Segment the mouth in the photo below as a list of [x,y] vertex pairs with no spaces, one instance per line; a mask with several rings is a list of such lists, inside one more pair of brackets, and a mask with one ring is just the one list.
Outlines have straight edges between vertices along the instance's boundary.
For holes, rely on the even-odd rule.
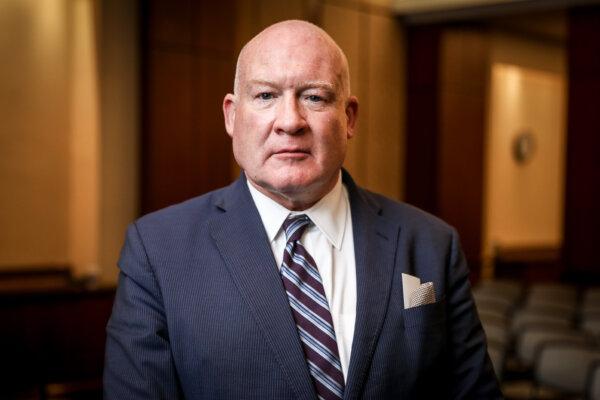
[[305,158],[310,155],[310,152],[307,150],[299,148],[285,148],[274,152],[273,156],[280,159],[301,159]]

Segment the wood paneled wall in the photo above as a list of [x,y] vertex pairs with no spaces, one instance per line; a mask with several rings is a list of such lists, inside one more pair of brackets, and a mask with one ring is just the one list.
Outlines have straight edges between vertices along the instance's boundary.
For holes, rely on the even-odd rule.
[[406,181],[405,198],[407,202],[434,214],[438,213],[439,209],[437,195],[438,169],[439,105],[439,65],[441,28],[436,26],[412,27],[407,33],[407,117],[406,140]]
[[438,143],[438,180],[439,216],[458,229],[465,254],[473,271],[478,271],[481,259],[483,215],[484,141],[486,127],[487,83],[489,69],[487,35],[484,31],[476,28],[463,28],[447,30],[442,37],[440,65],[441,69],[440,84],[440,139]]
[[598,97],[600,93],[600,11],[600,6],[572,9],[569,14],[568,35],[568,76],[569,80],[568,101],[567,146],[564,251],[564,261],[568,271],[576,275],[593,276],[597,281],[600,277],[600,253],[597,248],[600,241],[600,113]]
[[456,227],[461,237],[463,248],[472,271],[478,273],[481,256],[481,241],[483,210],[483,165],[488,59],[487,34],[478,28],[431,27],[415,27],[409,31],[408,76],[409,88],[407,102],[409,106],[407,127],[406,168],[407,183],[406,194],[407,201],[433,213]]
[[230,141],[224,129],[221,107],[223,95],[231,90],[235,65],[234,47],[235,39],[235,22],[230,16],[235,0],[207,1],[175,0],[167,1],[153,0],[143,3],[142,37],[142,212],[146,213],[228,184],[231,176]]

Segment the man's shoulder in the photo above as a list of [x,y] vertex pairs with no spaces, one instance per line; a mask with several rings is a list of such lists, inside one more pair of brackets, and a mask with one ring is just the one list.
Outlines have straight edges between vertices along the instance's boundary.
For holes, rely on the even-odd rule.
[[446,235],[455,233],[455,229],[445,221],[434,215],[417,207],[412,205],[363,188],[358,188],[358,193],[377,208],[379,215],[383,218],[395,221],[399,224],[403,231],[422,234],[441,234]]
[[206,221],[212,216],[218,214],[219,210],[218,206],[224,197],[227,191],[232,189],[230,185],[201,195],[147,214],[139,218],[135,222],[139,229],[167,229],[171,228],[176,229],[181,229],[188,226],[201,224]]

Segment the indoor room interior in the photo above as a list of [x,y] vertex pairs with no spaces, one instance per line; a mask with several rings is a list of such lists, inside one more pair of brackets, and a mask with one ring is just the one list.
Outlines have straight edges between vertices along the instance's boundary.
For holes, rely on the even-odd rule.
[[0,318],[1,334],[0,399],[101,399],[105,333],[118,279],[117,261],[128,224],[143,215],[229,184],[240,174],[223,124],[222,97],[232,90],[236,59],[242,45],[268,25],[284,19],[305,19],[325,29],[348,55],[352,91],[360,100],[360,120],[344,166],[360,186],[419,207],[456,227],[470,268],[470,279],[497,376],[507,399],[600,399],[600,251],[600,156],[600,1],[583,0],[0,0],[0,228]]

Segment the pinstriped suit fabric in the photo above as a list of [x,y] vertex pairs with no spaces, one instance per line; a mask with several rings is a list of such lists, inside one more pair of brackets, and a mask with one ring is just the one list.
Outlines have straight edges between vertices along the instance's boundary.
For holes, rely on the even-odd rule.
[[[317,398],[285,289],[260,217],[243,176],[234,185],[143,217],[130,226],[119,262],[121,273],[112,315],[108,324],[104,383],[106,400],[184,399],[188,400],[281,399],[313,400]],[[356,259],[357,306],[352,354],[344,390],[344,399],[496,399],[501,398],[485,345],[485,340],[469,289],[468,272],[455,230],[435,218],[415,209],[358,188],[344,171],[351,206]],[[438,302],[404,310],[401,273],[408,273],[434,283]]]

